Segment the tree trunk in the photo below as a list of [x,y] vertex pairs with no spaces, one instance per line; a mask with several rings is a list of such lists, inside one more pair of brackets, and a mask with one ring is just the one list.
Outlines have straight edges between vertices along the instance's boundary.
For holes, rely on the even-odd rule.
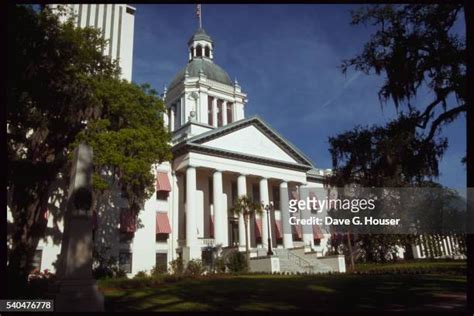
[[355,266],[354,261],[352,248],[350,234],[349,232],[347,233],[348,245],[349,251],[351,263],[351,269],[354,270],[355,268]]
[[43,185],[38,185],[36,191],[20,186],[12,187],[12,193],[11,210],[13,217],[12,245],[8,260],[8,265],[7,269],[8,273],[9,287],[12,291],[12,295],[18,297],[27,295],[26,291],[27,285],[27,279],[32,267],[33,258],[40,238],[44,237],[47,224],[45,213],[47,209],[49,182],[44,181]]
[[249,248],[248,231],[248,215],[244,216],[244,228],[245,232],[246,250],[246,255],[248,266],[250,263],[250,257]]

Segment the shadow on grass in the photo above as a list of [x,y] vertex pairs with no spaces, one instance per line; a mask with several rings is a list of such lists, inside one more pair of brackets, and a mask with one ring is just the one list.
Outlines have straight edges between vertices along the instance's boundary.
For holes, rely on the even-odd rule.
[[231,278],[213,279],[186,280],[153,288],[143,288],[126,290],[107,288],[103,289],[106,299],[106,311],[192,311],[281,310],[304,310],[327,311],[350,310],[421,310],[464,310],[466,303],[466,276],[440,275],[432,275],[342,275],[304,276],[255,275],[237,276]]

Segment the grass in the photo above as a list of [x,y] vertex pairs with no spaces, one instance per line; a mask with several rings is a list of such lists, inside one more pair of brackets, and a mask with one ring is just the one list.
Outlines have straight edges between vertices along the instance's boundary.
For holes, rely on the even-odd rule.
[[387,273],[394,272],[405,273],[418,272],[450,274],[466,274],[467,264],[465,260],[454,260],[446,259],[444,260],[438,259],[436,260],[406,260],[397,262],[381,263],[360,263],[355,265],[355,271],[373,273]]
[[[466,305],[466,275],[432,273],[433,274],[376,274],[372,275],[340,274],[304,276],[286,275],[227,275],[180,280],[170,283],[162,283],[130,289],[125,289],[108,280],[99,281],[99,286],[106,298],[106,311],[187,311],[296,310],[331,311],[348,311],[352,310],[371,311],[398,311],[423,311],[464,310]],[[413,262],[409,266],[419,270],[418,263]],[[359,268],[374,268],[369,266],[359,266]],[[454,265],[463,265],[455,261]]]

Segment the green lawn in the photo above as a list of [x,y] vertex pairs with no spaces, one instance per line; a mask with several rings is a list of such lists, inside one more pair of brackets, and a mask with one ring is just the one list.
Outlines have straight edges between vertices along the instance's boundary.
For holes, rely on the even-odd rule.
[[359,263],[355,265],[355,270],[361,272],[394,272],[392,271],[412,273],[413,272],[423,272],[449,274],[466,274],[467,264],[466,260],[459,260],[441,259],[431,260],[422,259],[418,260],[405,260],[396,262],[380,263]]
[[124,289],[114,286],[112,282],[102,281],[98,283],[106,298],[106,310],[111,311],[227,311],[250,310],[287,310],[344,311],[355,310],[374,311],[385,310],[389,311],[408,310],[424,311],[463,310],[466,304],[466,288],[467,280],[465,275],[433,274],[385,274],[373,275],[334,274],[330,275],[300,276],[276,275],[251,275],[233,276],[227,275],[210,278],[188,279],[172,283],[161,284],[154,287],[147,287],[135,289]]

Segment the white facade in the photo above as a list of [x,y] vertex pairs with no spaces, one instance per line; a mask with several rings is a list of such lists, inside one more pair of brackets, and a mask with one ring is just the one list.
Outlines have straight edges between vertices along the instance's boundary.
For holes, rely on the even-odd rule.
[[48,6],[56,13],[59,5],[65,8],[65,15],[60,15],[60,20],[63,21],[74,15],[74,21],[76,26],[85,27],[93,27],[101,30],[102,37],[109,42],[103,52],[103,54],[119,61],[119,65],[122,73],[122,78],[131,81],[132,77],[133,46],[134,34],[134,22],[136,9],[128,5],[124,4],[52,4]]

